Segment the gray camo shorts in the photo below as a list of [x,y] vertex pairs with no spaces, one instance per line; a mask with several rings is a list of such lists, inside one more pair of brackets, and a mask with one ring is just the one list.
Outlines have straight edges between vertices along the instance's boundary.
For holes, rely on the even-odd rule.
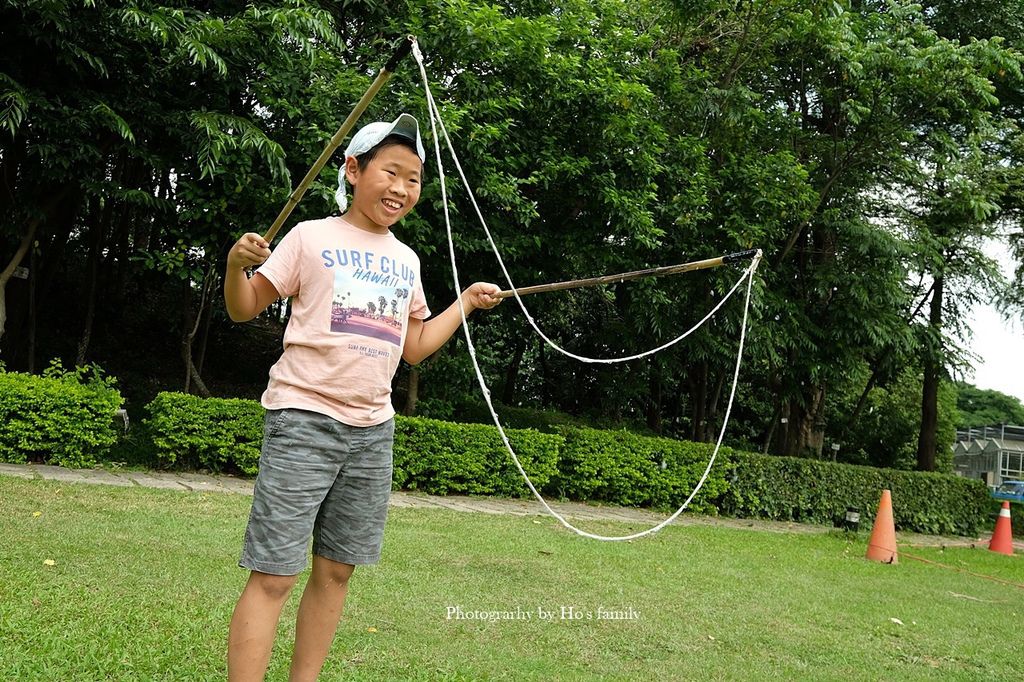
[[306,569],[309,538],[313,539],[312,554],[346,564],[370,564],[379,562],[391,488],[394,419],[372,427],[352,427],[322,414],[298,409],[268,410],[265,418],[264,437],[252,506],[239,565],[244,568],[274,575],[296,575]]

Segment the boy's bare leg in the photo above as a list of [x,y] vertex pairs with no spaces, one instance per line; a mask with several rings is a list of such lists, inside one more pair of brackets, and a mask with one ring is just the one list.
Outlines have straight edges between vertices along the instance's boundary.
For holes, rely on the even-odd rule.
[[303,593],[297,617],[295,647],[291,665],[290,682],[316,681],[331,646],[344,605],[349,581],[355,567],[349,564],[336,562],[314,554],[311,574]]
[[234,611],[229,628],[228,653],[228,676],[230,682],[247,682],[263,680],[267,669],[281,611],[296,581],[297,576],[279,576],[252,571]]

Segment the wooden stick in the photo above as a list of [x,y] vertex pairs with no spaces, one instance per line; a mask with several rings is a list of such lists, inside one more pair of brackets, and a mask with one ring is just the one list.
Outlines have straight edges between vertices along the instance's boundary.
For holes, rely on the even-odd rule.
[[410,51],[415,38],[410,35],[403,39],[398,45],[394,53],[337,131],[306,175],[290,196],[272,225],[263,237],[269,244],[274,238],[308,188],[319,175],[324,166],[349,133],[382,86],[388,81],[399,63]]
[[598,277],[532,286],[514,290],[505,290],[495,294],[499,298],[508,298],[514,295],[513,291],[517,292],[521,296],[525,295],[609,284],[650,277],[680,274],[686,272],[716,267],[727,264],[756,257],[761,253],[759,249],[753,249],[714,258],[686,263]]

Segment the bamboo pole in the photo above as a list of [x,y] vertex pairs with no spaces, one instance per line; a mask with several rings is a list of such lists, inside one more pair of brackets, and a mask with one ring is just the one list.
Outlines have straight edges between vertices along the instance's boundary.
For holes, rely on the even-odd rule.
[[610,284],[650,277],[654,277],[679,274],[692,271],[711,268],[743,260],[760,257],[761,253],[760,249],[752,249],[709,259],[674,265],[584,279],[538,285],[511,290],[504,290],[494,295],[500,298],[508,298],[513,296],[515,291],[520,296],[525,295]]
[[332,137],[321,154],[291,195],[264,237],[268,243],[272,242],[278,232],[308,188],[317,177],[332,155],[348,135],[377,93],[390,78],[400,61],[410,52],[415,39],[411,34],[400,41],[393,54],[338,130]]

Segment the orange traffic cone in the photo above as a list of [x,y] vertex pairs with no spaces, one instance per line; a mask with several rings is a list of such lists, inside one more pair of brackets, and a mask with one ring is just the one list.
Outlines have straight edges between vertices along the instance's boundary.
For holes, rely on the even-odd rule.
[[887,489],[882,491],[880,502],[869,541],[866,555],[867,559],[893,564],[898,563],[898,556],[894,525],[891,497],[891,491]]
[[1010,506],[1009,501],[1004,501],[997,520],[993,536],[989,544],[989,550],[1009,555],[1013,555],[1013,549]]

